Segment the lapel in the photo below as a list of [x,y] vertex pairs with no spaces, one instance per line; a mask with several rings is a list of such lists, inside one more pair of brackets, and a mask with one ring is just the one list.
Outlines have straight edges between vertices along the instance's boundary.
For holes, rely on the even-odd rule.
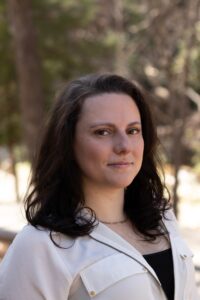
[[186,284],[185,279],[186,274],[184,273],[182,268],[180,266],[180,260],[184,260],[188,255],[189,252],[191,253],[189,249],[188,249],[186,245],[183,247],[181,246],[185,243],[184,242],[181,237],[181,236],[176,219],[173,212],[171,211],[167,211],[169,212],[165,215],[167,216],[167,220],[163,218],[163,222],[169,234],[169,237],[172,251],[173,261],[174,271],[175,289],[174,298],[175,300],[179,300],[180,299],[180,295],[182,295]]
[[155,279],[159,284],[161,287],[161,284],[155,272],[140,253],[129,243],[118,234],[116,233],[107,226],[100,222],[98,224],[90,234],[89,234],[91,238],[112,248],[118,251],[119,252],[124,254],[128,256],[136,261],[149,271],[150,273]]
[[[161,287],[161,284],[155,272],[138,251],[129,243],[119,235],[112,230],[107,226],[100,222],[99,222],[90,234],[89,234],[91,238],[112,248],[121,253],[123,253],[136,261],[149,271],[149,272],[154,278],[158,283]],[[169,240],[172,251],[174,269],[175,291],[175,300],[179,300],[182,293],[183,286],[182,277],[185,275],[181,273],[179,262],[179,255],[183,258],[188,255],[184,249],[180,249],[180,239],[181,241],[180,233],[178,228],[176,219],[171,209],[166,214],[167,220],[163,218],[163,223],[166,228],[169,235]]]
[[[171,246],[173,259],[174,273],[175,287],[174,300],[180,300],[180,295],[183,295],[184,293],[186,282],[185,275],[183,269],[180,265],[185,258],[192,255],[191,251],[187,247],[182,239],[177,223],[176,219],[172,211],[168,211],[166,214],[167,220],[163,218],[163,223],[166,228],[169,235],[169,241]],[[124,254],[128,256],[136,261],[149,271],[149,272],[155,279],[159,285],[161,285],[159,280],[157,276],[154,271],[139,252],[129,243],[119,235],[112,230],[107,226],[102,223],[99,223],[90,234],[91,238],[112,248],[119,252]]]

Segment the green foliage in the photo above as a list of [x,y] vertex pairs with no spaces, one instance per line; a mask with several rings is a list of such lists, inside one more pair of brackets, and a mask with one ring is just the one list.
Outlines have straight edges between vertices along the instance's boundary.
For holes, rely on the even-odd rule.
[[[129,76],[137,80],[149,91],[154,91],[156,87],[164,87],[168,92],[170,83],[167,71],[171,70],[176,75],[180,75],[184,66],[186,49],[185,42],[185,28],[180,24],[182,8],[175,5],[167,14],[167,1],[127,0],[121,1],[123,8],[122,24],[117,24],[117,17],[112,9],[117,1],[93,0],[33,0],[32,5],[33,22],[37,32],[37,45],[42,65],[42,77],[47,109],[51,104],[55,91],[59,85],[73,78],[90,72],[103,71],[115,71],[116,48],[121,44],[125,54],[121,63],[127,66]],[[13,50],[12,41],[6,9],[6,1],[1,1],[0,6],[0,53],[1,61],[0,84],[0,144],[21,144],[21,120],[17,85],[17,75],[15,69],[15,54]],[[200,50],[199,46],[200,38],[200,26],[198,21],[193,29],[197,39],[191,50],[191,65],[188,83],[196,92],[200,92]],[[172,99],[158,99],[154,102],[161,110],[163,114],[158,114],[160,124],[163,128],[169,119],[162,118]],[[148,66],[152,67],[157,70],[157,75],[153,77],[147,74],[146,70]],[[167,136],[164,141],[166,146],[171,137]],[[191,111],[197,110],[195,104]]]
[[0,54],[1,60],[0,83],[0,144],[5,144],[12,145],[19,142],[21,137],[20,131],[20,123],[19,106],[17,88],[16,79],[17,81],[14,62],[14,55],[12,47],[11,38],[9,31],[6,15],[5,4],[1,2],[0,7]]
[[99,32],[97,29],[97,25],[96,14],[98,10],[98,6],[96,2],[91,0],[77,1],[47,1],[49,0],[41,1],[38,0],[33,2],[34,20],[38,30],[38,36],[40,56],[42,60],[44,85],[48,104],[52,98],[52,94],[55,90],[58,83],[79,76],[83,74],[100,70],[106,67],[108,70],[112,70],[112,46],[107,41],[107,36],[106,32]]
[[[43,83],[46,99],[47,108],[52,101],[52,97],[59,82],[66,81],[74,77],[90,72],[94,72],[103,68],[112,68],[112,45],[107,43],[107,37],[105,33],[98,32],[97,28],[96,15],[98,8],[98,4],[91,0],[72,1],[70,0],[37,0],[32,1],[33,11],[33,21],[37,31],[38,45],[39,52],[42,64],[43,76]],[[17,77],[15,69],[15,54],[12,48],[12,40],[9,28],[6,9],[6,2],[0,4],[0,55],[1,59],[0,86],[0,104],[1,108],[0,113],[0,144],[17,143],[21,143],[21,124],[17,85]]]

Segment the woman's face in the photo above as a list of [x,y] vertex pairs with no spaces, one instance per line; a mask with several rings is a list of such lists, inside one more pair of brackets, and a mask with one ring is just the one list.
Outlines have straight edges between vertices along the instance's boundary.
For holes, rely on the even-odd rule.
[[98,188],[106,188],[119,189],[127,187],[132,181],[140,170],[143,158],[144,142],[142,134],[141,120],[139,111],[135,103],[131,97],[125,94],[105,93],[96,96],[90,97],[84,101],[79,121],[76,126],[74,146],[75,157],[82,173],[83,187],[86,185]]

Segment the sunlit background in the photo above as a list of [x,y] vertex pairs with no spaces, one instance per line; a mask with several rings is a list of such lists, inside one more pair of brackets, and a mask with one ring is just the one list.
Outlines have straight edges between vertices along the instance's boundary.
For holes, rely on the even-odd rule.
[[24,217],[23,200],[30,175],[30,163],[34,161],[35,150],[41,138],[41,130],[56,93],[63,84],[76,77],[93,72],[114,72],[125,76],[139,83],[143,89],[154,114],[159,137],[161,141],[160,151],[164,164],[167,185],[171,192],[172,199],[182,233],[194,253],[197,283],[200,288],[200,94],[200,0],[52,0],[9,0],[0,2],[0,58],[1,62],[0,73],[0,257],[2,257],[15,234],[21,229],[26,222]]

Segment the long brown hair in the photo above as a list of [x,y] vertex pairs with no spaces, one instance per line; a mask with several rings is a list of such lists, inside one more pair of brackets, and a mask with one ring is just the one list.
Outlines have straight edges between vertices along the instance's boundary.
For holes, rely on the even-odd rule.
[[[154,239],[156,235],[162,234],[159,224],[162,217],[169,206],[169,200],[164,197],[165,186],[161,181],[157,168],[158,164],[157,147],[158,141],[149,106],[142,93],[138,87],[129,80],[114,74],[91,74],[70,82],[60,94],[52,110],[50,117],[33,172],[31,183],[32,191],[25,200],[26,214],[28,222],[34,226],[39,226],[74,237],[82,236],[87,234],[93,229],[95,218],[95,214],[91,209],[91,219],[85,219],[82,215],[78,213],[84,205],[84,197],[81,182],[81,176],[80,171],[75,159],[73,149],[75,129],[79,118],[84,100],[88,97],[105,93],[121,93],[129,95],[135,102],[140,112],[144,142],[144,155],[141,169],[138,174],[126,190],[125,197],[124,211],[137,229],[147,238]],[[81,217],[81,223],[76,219]]]

